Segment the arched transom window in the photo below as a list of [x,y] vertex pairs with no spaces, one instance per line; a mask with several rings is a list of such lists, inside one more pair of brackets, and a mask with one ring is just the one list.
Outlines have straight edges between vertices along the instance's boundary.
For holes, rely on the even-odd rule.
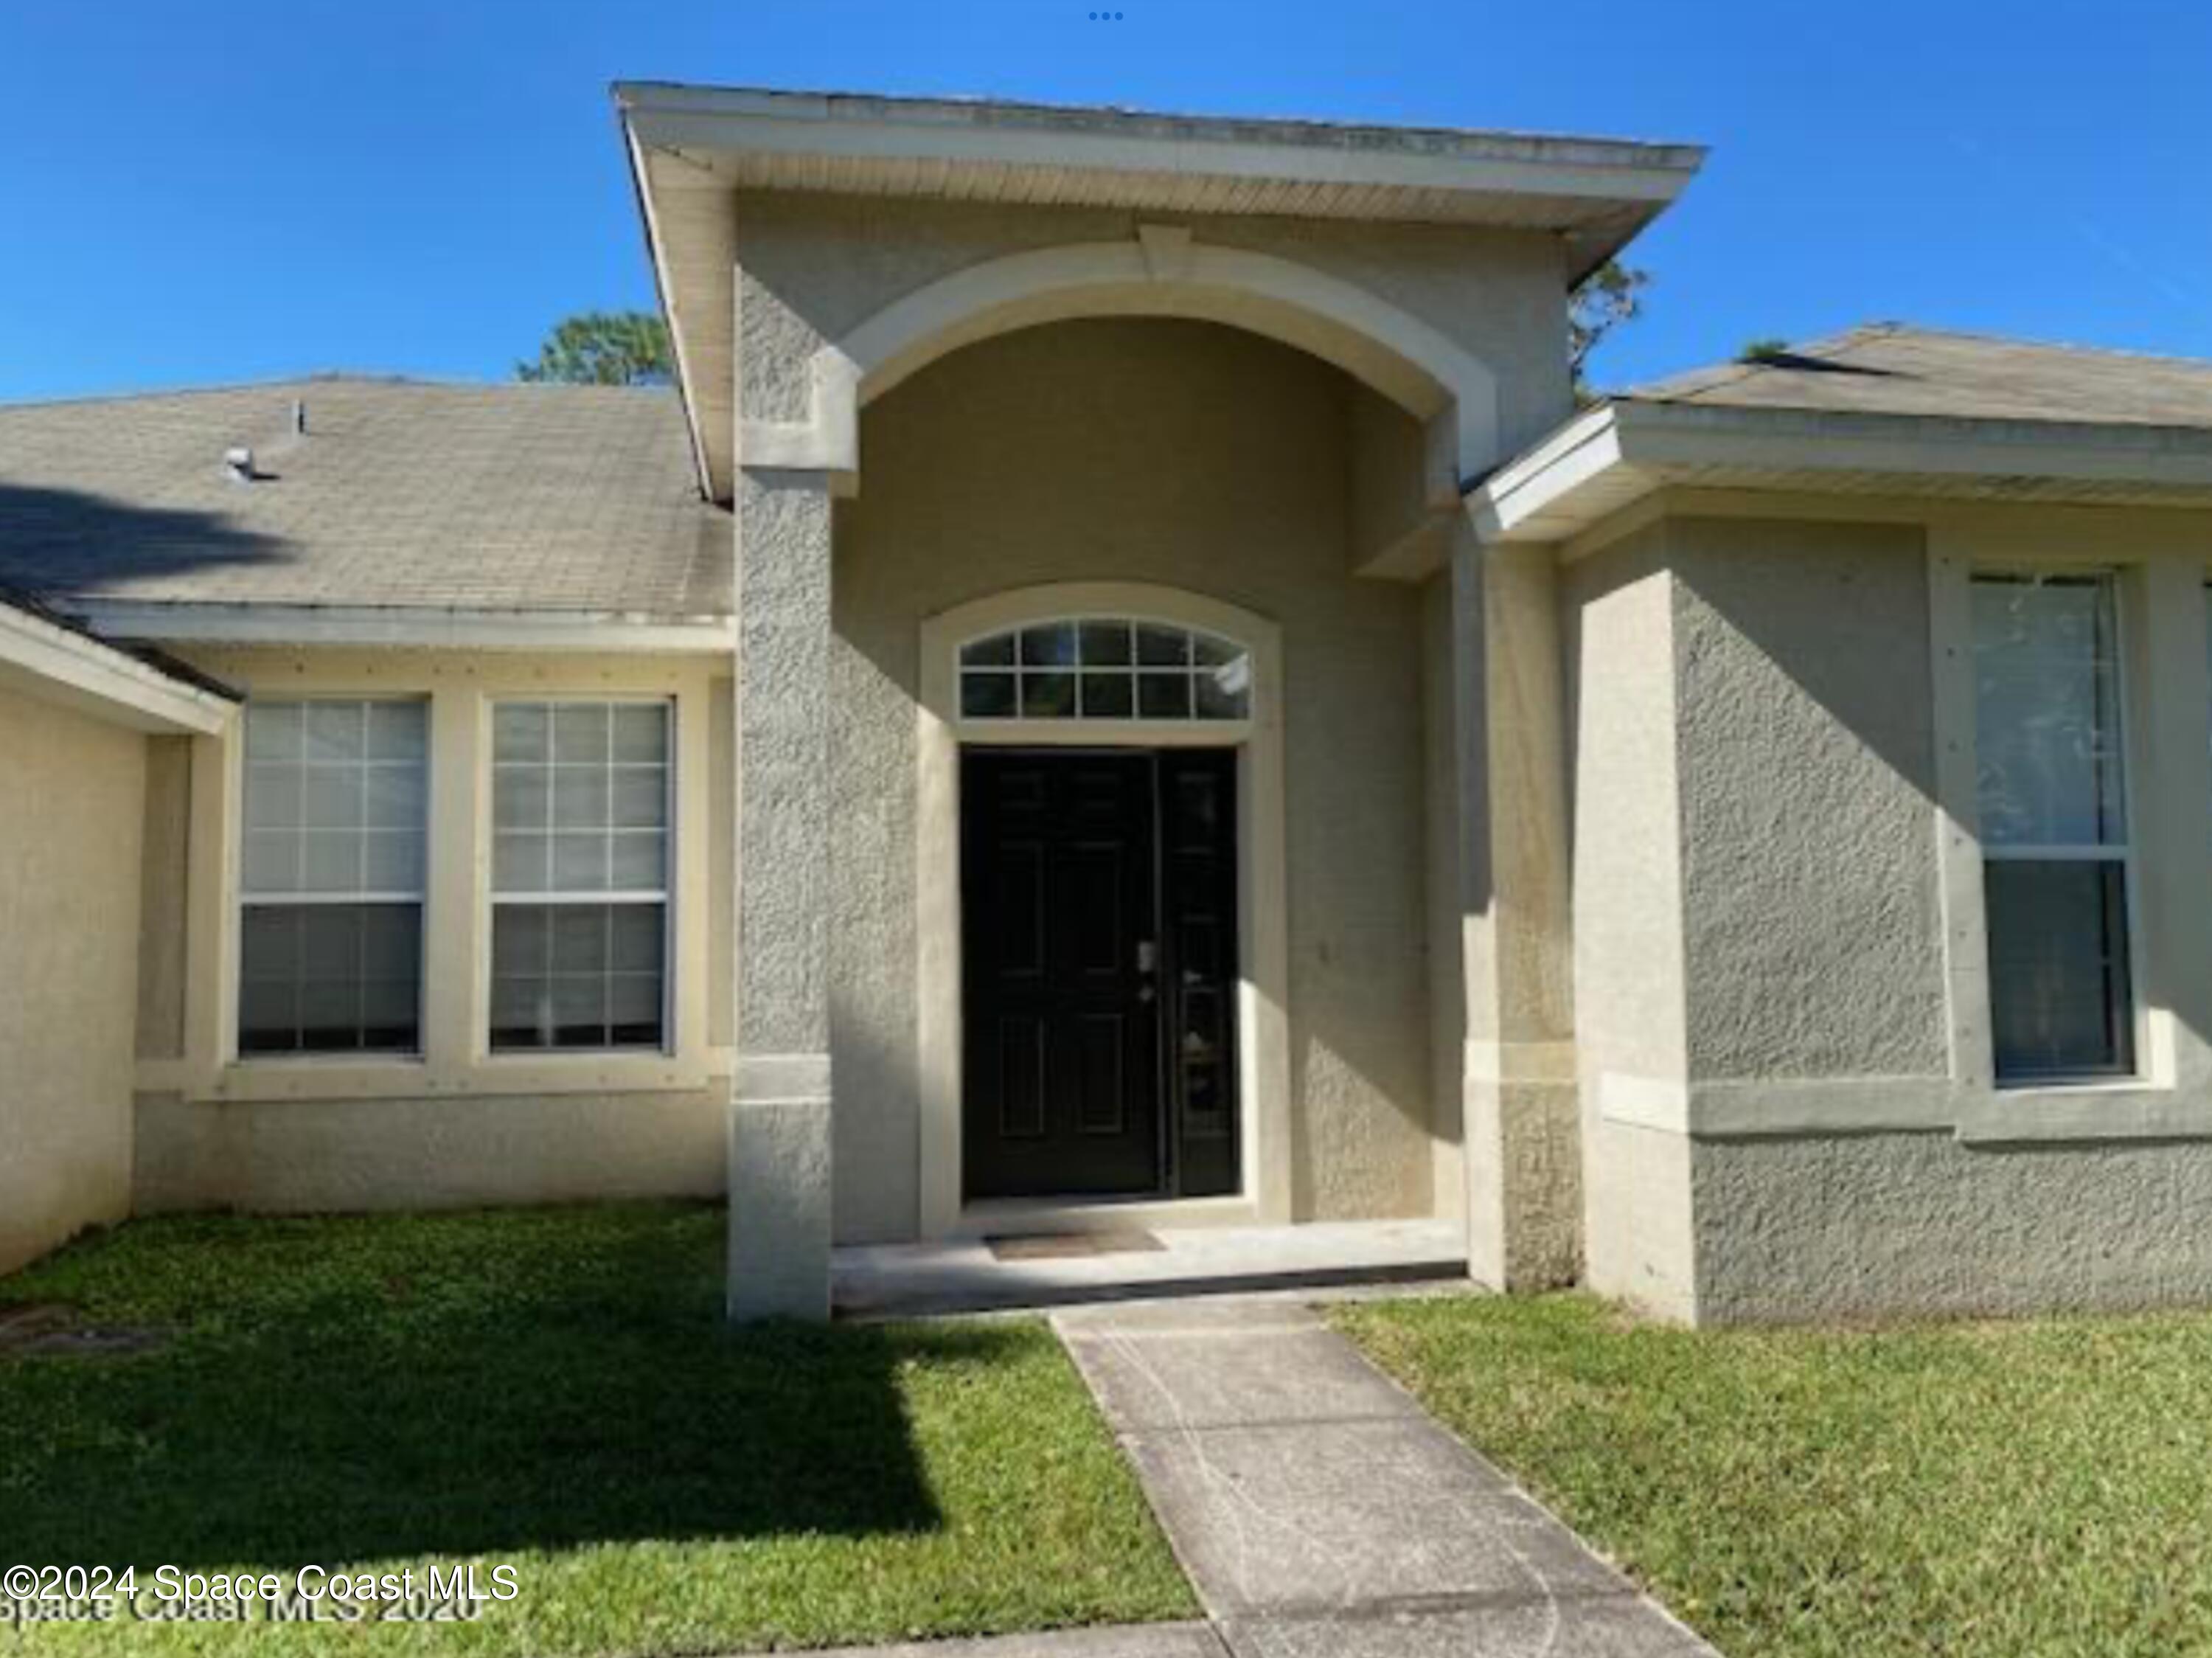
[[1030,720],[1231,722],[1249,719],[1251,711],[1251,655],[1247,646],[1205,631],[1123,616],[1063,618],[1033,623],[973,639],[959,647],[958,669],[960,715],[969,720]]

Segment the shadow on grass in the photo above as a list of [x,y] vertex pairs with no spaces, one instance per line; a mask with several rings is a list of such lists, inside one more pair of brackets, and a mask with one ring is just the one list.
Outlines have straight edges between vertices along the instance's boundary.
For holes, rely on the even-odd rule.
[[153,1352],[112,1357],[0,1357],[0,1558],[284,1569],[301,1563],[483,1553],[605,1541],[925,1532],[940,1523],[901,1401],[902,1366],[989,1364],[1012,1337],[987,1328],[726,1327],[719,1315],[721,1213],[714,1208],[635,1207],[489,1216],[139,1222],[0,1284],[0,1301],[66,1301],[89,1319],[168,1327],[175,1339]]

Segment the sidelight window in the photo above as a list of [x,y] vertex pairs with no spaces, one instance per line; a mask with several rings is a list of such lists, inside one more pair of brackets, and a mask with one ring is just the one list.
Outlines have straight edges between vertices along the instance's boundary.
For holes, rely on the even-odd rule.
[[1245,646],[1206,631],[1125,617],[1066,618],[1033,624],[969,641],[959,649],[958,668],[961,716],[969,720],[1028,720],[1236,722],[1251,717],[1251,659]]

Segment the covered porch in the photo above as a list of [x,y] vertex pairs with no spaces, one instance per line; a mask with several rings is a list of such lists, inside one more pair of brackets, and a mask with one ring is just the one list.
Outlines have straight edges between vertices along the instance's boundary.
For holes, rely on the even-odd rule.
[[[621,96],[706,490],[734,508],[739,616],[735,674],[736,1012],[729,1170],[732,1316],[824,1315],[839,1277],[850,1303],[897,1277],[933,1292],[1051,1295],[1114,1282],[1231,1283],[1279,1273],[1453,1271],[1500,1286],[1572,1277],[1580,1204],[1565,911],[1563,714],[1550,558],[1478,546],[1462,490],[1567,411],[1566,290],[1681,188],[1695,155],[1631,146],[1388,134],[1021,110],[630,87]],[[1006,1259],[975,1240],[1127,1225],[1158,1247]]]

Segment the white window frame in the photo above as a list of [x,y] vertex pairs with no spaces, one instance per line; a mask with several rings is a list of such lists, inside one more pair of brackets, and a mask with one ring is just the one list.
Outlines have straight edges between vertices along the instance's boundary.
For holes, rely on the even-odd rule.
[[[234,1063],[254,1067],[305,1064],[330,1066],[384,1063],[419,1066],[426,1059],[429,954],[432,923],[430,895],[435,886],[434,711],[428,694],[402,692],[369,694],[334,692],[301,692],[252,697],[240,710],[232,839],[237,851],[239,875],[233,885],[232,923],[240,940],[230,965],[231,989],[224,1047]],[[307,706],[319,704],[355,706],[400,704],[422,705],[424,719],[422,872],[416,891],[249,893],[244,876],[245,850],[252,831],[247,805],[251,766],[246,726],[253,706]],[[255,908],[392,905],[412,903],[418,910],[416,972],[415,1043],[411,1047],[310,1051],[248,1051],[242,1045],[246,962],[242,941],[246,911]]]
[[[2147,965],[2138,851],[2142,803],[2137,778],[2143,762],[2135,716],[2129,595],[2124,571],[2109,564],[2042,567],[1981,562],[1968,570],[1968,590],[1981,583],[2093,580],[2102,585],[2111,607],[2114,708],[2118,726],[2116,750],[2121,770],[2118,795],[2127,836],[2123,843],[1994,844],[1980,838],[1982,865],[2000,863],[2098,863],[2120,865],[2128,983],[2124,1017],[2130,1048],[2125,1063],[2106,1069],[2002,1076],[1996,1070],[1994,1020],[1995,992],[1987,975],[1989,938],[1985,917],[1981,942],[1985,991],[1983,1017],[1990,1039],[1991,1086],[2000,1096],[2140,1087],[2151,1077],[2153,1034],[2145,987]],[[1977,758],[1981,737],[1978,709],[1973,720]]]
[[[611,1058],[667,1057],[679,1053],[676,884],[681,805],[679,773],[681,698],[677,693],[509,693],[489,694],[483,700],[480,747],[489,836],[483,899],[485,919],[478,968],[478,1004],[483,1011],[476,1041],[485,1063],[496,1066],[550,1062],[604,1063]],[[497,714],[505,706],[607,707],[645,704],[664,708],[665,722],[662,878],[659,888],[586,892],[504,892],[497,883]],[[501,904],[540,905],[658,904],[662,914],[659,1015],[661,1038],[659,1043],[595,1046],[493,1046],[492,1038],[497,917]]]

